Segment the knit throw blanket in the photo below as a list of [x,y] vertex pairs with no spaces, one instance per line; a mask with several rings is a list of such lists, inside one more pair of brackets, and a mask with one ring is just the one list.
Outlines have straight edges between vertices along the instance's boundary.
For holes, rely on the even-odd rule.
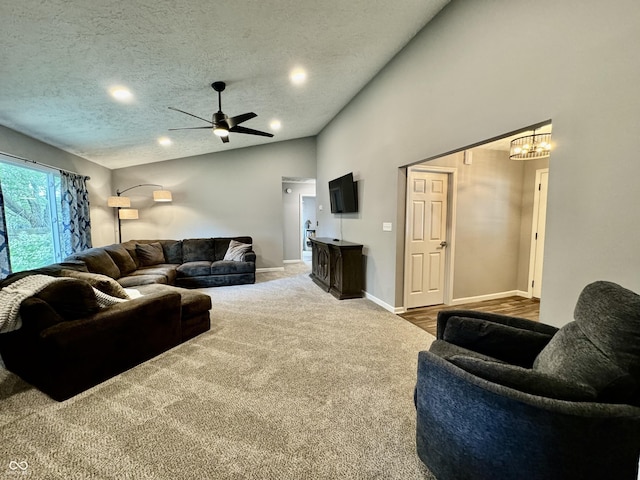
[[48,285],[61,279],[55,277],[37,274],[19,279],[8,286],[0,289],[0,333],[5,333],[19,329],[23,325],[19,313],[20,306],[23,300],[34,295],[42,290]]

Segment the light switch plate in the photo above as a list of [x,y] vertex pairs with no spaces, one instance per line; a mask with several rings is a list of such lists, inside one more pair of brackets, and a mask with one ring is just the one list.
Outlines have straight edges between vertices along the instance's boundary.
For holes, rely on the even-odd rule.
[[390,222],[383,222],[382,227],[383,231],[392,231],[392,223]]

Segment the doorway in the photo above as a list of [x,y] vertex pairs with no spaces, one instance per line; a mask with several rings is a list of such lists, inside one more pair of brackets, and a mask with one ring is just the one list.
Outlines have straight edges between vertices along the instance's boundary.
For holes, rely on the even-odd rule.
[[[540,298],[540,291],[532,292],[536,282],[541,286],[544,233],[546,214],[546,183],[549,167],[549,157],[519,161],[510,158],[510,141],[525,135],[524,130],[459,151],[431,159],[419,165],[408,166],[406,173],[405,222],[403,288],[403,309],[412,309],[435,305],[460,305],[509,297]],[[448,196],[455,195],[455,202],[446,206],[449,210],[445,236],[440,242],[446,242],[443,252],[445,260],[443,297],[415,295],[432,288],[432,280],[443,281],[423,253],[417,254],[413,248],[414,233],[424,225],[425,231],[435,219],[417,215],[413,203],[415,198],[413,170],[436,171],[448,167],[457,181],[447,183],[453,187]],[[537,130],[551,133],[551,123],[536,125]],[[442,256],[431,253],[431,258],[439,262]],[[416,274],[422,270],[428,272],[428,276]],[[535,178],[539,171],[543,172],[541,178]],[[427,207],[425,202],[424,211],[429,214]],[[534,189],[536,194],[534,211]]]
[[311,243],[310,238],[315,237],[316,233],[317,220],[316,219],[316,196],[308,194],[300,194],[300,216],[299,223],[301,243],[301,259],[305,262],[311,262]]

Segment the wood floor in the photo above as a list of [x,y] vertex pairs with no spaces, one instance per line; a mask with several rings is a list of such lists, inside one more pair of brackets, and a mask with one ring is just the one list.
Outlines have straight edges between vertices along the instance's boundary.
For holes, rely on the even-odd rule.
[[535,299],[530,299],[518,296],[513,296],[499,299],[453,306],[440,305],[410,309],[405,313],[398,315],[401,317],[430,333],[436,336],[436,321],[437,315],[440,310],[460,309],[471,310],[477,310],[521,317],[537,321],[539,318],[539,300]]

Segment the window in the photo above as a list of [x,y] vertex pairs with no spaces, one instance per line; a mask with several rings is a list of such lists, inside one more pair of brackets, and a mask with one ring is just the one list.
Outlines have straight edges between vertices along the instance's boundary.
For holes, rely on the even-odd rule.
[[35,166],[25,166],[0,159],[0,176],[4,200],[11,266],[14,272],[36,268],[62,260],[58,222],[60,215],[60,176],[57,171]]

